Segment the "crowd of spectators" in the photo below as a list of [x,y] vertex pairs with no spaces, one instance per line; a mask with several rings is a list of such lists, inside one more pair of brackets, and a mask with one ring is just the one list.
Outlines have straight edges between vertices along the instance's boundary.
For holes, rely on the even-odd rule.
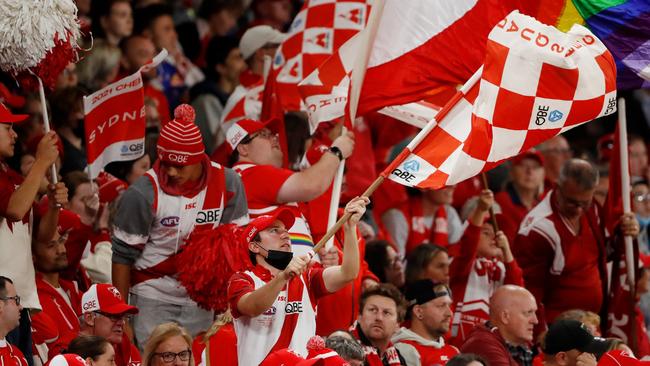
[[[480,176],[437,190],[410,189],[387,180],[370,199],[359,196],[418,130],[376,112],[358,118],[350,132],[337,120],[321,124],[311,135],[306,113],[288,110],[284,120],[260,121],[260,102],[244,109],[239,120],[226,119],[226,114],[263,83],[265,60],[272,58],[303,2],[298,0],[76,0],[84,36],[84,49],[78,62],[68,64],[42,107],[39,95],[23,89],[8,75],[0,74],[0,362],[5,366],[77,366],[322,365],[594,366],[607,351],[622,350],[625,356],[650,356],[646,324],[650,324],[650,172],[647,144],[650,133],[650,95],[648,90],[624,91],[628,106],[632,213],[621,214],[612,227],[605,221],[609,182],[620,174],[608,170],[614,156],[614,119],[606,118],[552,138],[487,173],[484,184]],[[95,180],[88,176],[82,98],[138,70],[164,48],[169,54],[157,68],[143,73],[146,117],[145,154],[136,160],[110,163]],[[216,311],[195,300],[181,279],[184,268],[204,259],[182,257],[184,248],[204,243],[197,236],[227,227],[235,233],[230,256],[248,264],[234,274],[207,267],[208,276],[227,276],[220,298],[227,307]],[[640,253],[634,292],[625,320],[608,319],[613,257],[622,250],[622,236],[631,236]],[[328,245],[314,253],[311,248],[326,233],[333,182],[342,162],[347,161],[338,214],[351,216]],[[53,132],[45,132],[43,109],[48,110]],[[50,166],[59,174],[55,185]]]

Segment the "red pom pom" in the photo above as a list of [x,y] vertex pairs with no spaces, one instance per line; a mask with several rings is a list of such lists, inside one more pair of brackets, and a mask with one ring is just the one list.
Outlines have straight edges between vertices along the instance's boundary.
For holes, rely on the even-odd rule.
[[175,108],[174,113],[174,118],[179,122],[187,124],[188,123],[194,123],[195,119],[195,111],[193,107],[187,104],[182,104]]
[[52,90],[54,89],[58,77],[68,64],[77,57],[77,49],[73,47],[70,41],[70,35],[65,39],[61,39],[57,37],[55,40],[55,47],[48,51],[44,59],[37,65],[30,70],[25,70],[17,74],[16,77],[22,87],[26,90],[38,90],[38,83],[33,74],[41,78],[45,88]]
[[225,224],[213,229],[195,229],[187,240],[185,245],[177,258],[178,280],[186,289],[190,298],[203,308],[223,312],[228,308],[227,295],[227,287],[230,277],[236,272],[252,268],[247,249],[240,239],[240,228],[233,224]]
[[317,352],[322,350],[326,348],[325,346],[325,342],[323,338],[317,335],[316,336],[312,336],[308,341],[306,347],[309,352]]

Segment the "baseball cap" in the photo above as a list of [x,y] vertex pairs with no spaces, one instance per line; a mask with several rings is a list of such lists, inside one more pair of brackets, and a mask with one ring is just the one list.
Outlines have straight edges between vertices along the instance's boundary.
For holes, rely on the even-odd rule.
[[602,354],[607,351],[608,344],[604,338],[594,337],[587,329],[584,324],[576,320],[558,320],[551,325],[544,339],[543,352],[550,355],[575,349],[581,352],[585,352],[595,354]]
[[127,313],[134,314],[138,313],[138,309],[135,307],[127,304],[123,301],[119,290],[110,284],[93,284],[82,296],[82,314],[99,311],[109,314],[115,315]]
[[435,282],[429,279],[421,279],[423,280],[418,280],[407,286],[406,293],[406,298],[410,305],[408,306],[421,305],[437,298],[445,296],[451,297],[451,290],[444,284]]
[[267,25],[259,25],[261,26],[250,27],[243,35],[239,44],[239,48],[243,58],[247,59],[253,55],[257,50],[268,44],[280,44],[285,40],[287,35]]
[[280,209],[272,215],[263,215],[251,220],[242,233],[244,243],[249,244],[257,233],[267,228],[277,220],[280,220],[284,225],[287,230],[292,227],[295,220],[295,215],[288,209]]
[[0,83],[0,100],[5,103],[14,108],[20,108],[24,107],[26,100],[23,96],[17,94],[13,94],[3,83]]
[[76,354],[60,354],[53,357],[49,362],[49,366],[86,366],[85,360],[80,356]]
[[517,165],[521,163],[524,159],[532,159],[537,161],[540,165],[544,165],[544,160],[542,154],[537,151],[532,149],[521,153],[518,155],[512,158],[512,163],[513,165]]
[[273,122],[277,121],[277,119],[273,118],[263,122],[257,121],[250,119],[244,119],[240,120],[235,123],[227,130],[226,135],[226,139],[233,152],[241,141],[245,139],[249,135],[261,130],[266,127]]
[[603,136],[599,139],[597,144],[598,152],[599,159],[603,162],[607,162],[611,159],[613,151],[614,145],[614,134],[610,133]]
[[12,123],[17,124],[26,120],[29,116],[26,114],[14,114],[2,103],[0,103],[0,123]]
[[293,366],[297,365],[301,361],[305,359],[294,351],[290,349],[285,348],[273,352],[268,355],[262,362],[259,366]]

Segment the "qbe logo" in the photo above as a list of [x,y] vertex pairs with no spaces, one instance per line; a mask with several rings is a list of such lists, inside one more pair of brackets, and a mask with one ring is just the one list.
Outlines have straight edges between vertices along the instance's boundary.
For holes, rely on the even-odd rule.
[[396,176],[407,183],[412,183],[416,177],[413,173],[417,173],[420,168],[420,163],[416,160],[411,159],[407,161],[403,164],[401,169],[399,168],[394,169],[391,174]]
[[221,215],[221,209],[213,209],[211,210],[207,210],[199,211],[197,214],[196,223],[200,224],[211,223],[216,223],[220,221]]
[[293,302],[288,302],[285,306],[285,313],[288,314],[301,313],[303,312],[303,308],[302,303],[301,301],[291,301]]

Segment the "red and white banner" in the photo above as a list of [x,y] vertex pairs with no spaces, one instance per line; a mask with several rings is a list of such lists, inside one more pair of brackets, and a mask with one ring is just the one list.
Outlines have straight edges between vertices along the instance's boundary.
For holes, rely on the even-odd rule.
[[141,73],[158,65],[167,55],[167,51],[163,50],[149,63],[143,66],[139,71],[116,82],[84,98],[86,151],[90,178],[95,179],[107,164],[116,161],[123,161],[136,159],[144,155],[145,121],[144,90]]
[[[358,117],[386,106],[401,105],[425,99],[431,90],[442,85],[462,85],[483,62],[486,38],[492,27],[514,9],[526,9],[525,1],[511,0],[456,0],[452,1],[438,0],[386,0],[369,59],[357,110]],[[349,76],[355,59],[363,45],[360,36],[355,36],[340,47],[339,51],[309,75],[299,85],[299,91],[305,102],[312,124],[335,119],[344,115],[350,81]]]
[[612,56],[602,43],[585,27],[574,25],[567,34],[514,11],[494,27],[487,41],[485,63],[437,115],[438,125],[430,124],[415,138],[383,174],[398,183],[423,188],[437,188],[458,183],[496,166],[502,162],[546,140],[581,124],[616,112],[616,68]]
[[341,45],[364,28],[367,23],[371,0],[307,0],[300,11],[294,19],[289,29],[287,39],[282,43],[273,60],[272,73],[276,78],[278,98],[284,110],[301,110],[301,98],[296,85],[301,81],[335,52]]

